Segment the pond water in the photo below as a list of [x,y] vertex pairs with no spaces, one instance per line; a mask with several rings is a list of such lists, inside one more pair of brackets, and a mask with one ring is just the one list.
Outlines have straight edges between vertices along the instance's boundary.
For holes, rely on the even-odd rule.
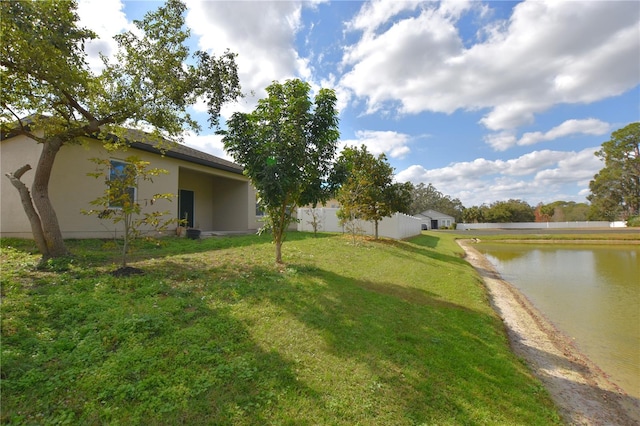
[[513,284],[562,332],[573,339],[578,348],[609,375],[611,379],[630,395],[640,398],[640,245],[550,245],[482,243],[475,246],[496,268],[505,280]]

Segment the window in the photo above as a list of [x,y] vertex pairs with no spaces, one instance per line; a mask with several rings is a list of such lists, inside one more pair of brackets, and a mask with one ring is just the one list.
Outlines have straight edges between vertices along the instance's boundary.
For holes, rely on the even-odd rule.
[[132,164],[117,160],[110,160],[109,186],[110,190],[110,200],[109,207],[116,208],[122,208],[127,203],[133,203],[136,199],[136,173],[135,168]]

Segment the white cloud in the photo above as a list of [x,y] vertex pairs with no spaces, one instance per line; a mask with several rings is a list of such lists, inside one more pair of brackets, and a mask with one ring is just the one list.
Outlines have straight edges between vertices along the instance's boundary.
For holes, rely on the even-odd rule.
[[380,131],[362,130],[356,132],[356,140],[344,140],[339,143],[342,148],[346,146],[366,146],[369,152],[376,156],[383,153],[391,158],[404,158],[410,151],[409,144],[411,139],[409,135],[393,131]]
[[346,23],[347,30],[360,30],[368,32],[373,32],[380,26],[386,23],[390,19],[405,10],[412,10],[416,9],[420,2],[418,1],[393,1],[379,0],[364,3],[359,13],[350,21]]
[[222,141],[223,136],[214,134],[208,135],[197,135],[192,132],[186,132],[183,141],[186,145],[193,148],[230,161],[234,161],[232,157],[228,155],[224,148]]
[[302,1],[258,1],[228,2],[197,0],[186,0],[188,6],[187,23],[194,35],[198,37],[198,48],[220,56],[227,48],[239,55],[236,59],[243,91],[249,94],[253,91],[255,96],[250,95],[239,103],[223,107],[222,116],[228,116],[235,110],[251,111],[258,99],[265,96],[264,88],[273,82],[296,77],[309,78],[312,74],[307,60],[299,56],[294,47],[295,35],[302,25],[301,18]]
[[347,30],[363,32],[360,39],[344,50],[343,65],[348,68],[340,83],[367,101],[368,114],[399,104],[398,112],[411,114],[426,111],[450,113],[459,109],[475,110],[489,109],[480,123],[493,131],[508,130],[533,122],[535,115],[561,103],[588,103],[620,94],[640,83],[640,62],[636,59],[640,48],[640,29],[637,2],[564,2],[535,0],[517,4],[510,19],[504,22],[489,22],[477,32],[481,38],[467,49],[457,28],[458,20],[463,14],[475,13],[474,19],[483,19],[490,14],[478,3],[463,3],[456,7],[455,2],[427,3],[419,9],[411,5],[404,6],[404,11],[417,9],[401,20],[396,16],[401,6],[395,4],[365,3],[359,13],[347,26]]
[[595,152],[601,147],[595,148],[588,148],[573,154],[558,162],[556,167],[552,169],[545,169],[538,172],[535,177],[535,181],[543,185],[548,185],[560,182],[576,182],[576,184],[583,186],[588,186],[588,184],[593,178],[596,173],[604,167],[603,161],[595,156]]
[[573,119],[568,120],[557,126],[545,133],[539,132],[525,133],[517,142],[518,145],[530,145],[546,141],[551,141],[559,138],[576,134],[597,135],[601,135],[609,132],[610,128],[609,124],[597,119],[591,118],[582,120]]
[[395,175],[399,182],[431,183],[440,191],[455,198],[459,198],[466,207],[512,198],[522,199],[534,205],[541,201],[546,202],[555,201],[551,196],[567,185],[581,187],[580,194],[584,194],[590,180],[604,165],[593,153],[600,148],[588,148],[578,152],[568,151],[535,151],[510,160],[489,160],[482,158],[469,162],[453,163],[446,167],[428,170],[418,165],[411,166]]
[[517,139],[513,131],[503,131],[498,133],[490,134],[484,137],[484,141],[491,146],[494,150],[499,151],[503,151],[517,144]]
[[530,132],[524,133],[518,140],[513,131],[505,131],[487,135],[484,139],[491,147],[498,151],[503,151],[516,145],[521,146],[532,145],[538,143],[552,141],[564,137],[575,135],[602,135],[608,133],[611,127],[608,123],[602,121],[594,118],[579,120],[574,118],[566,121],[546,132]]
[[115,53],[117,49],[117,44],[112,37],[126,30],[133,29],[133,24],[128,21],[123,11],[124,5],[120,0],[79,0],[77,12],[80,19],[80,26],[86,27],[92,30],[97,34],[98,38],[90,41],[86,43],[85,50],[88,54],[88,62],[92,70],[96,73],[100,72],[104,66],[99,56],[99,52],[109,57]]

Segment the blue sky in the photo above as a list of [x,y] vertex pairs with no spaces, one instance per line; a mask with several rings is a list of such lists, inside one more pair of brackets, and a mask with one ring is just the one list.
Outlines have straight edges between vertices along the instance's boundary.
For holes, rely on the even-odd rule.
[[[524,200],[533,205],[560,200],[586,202],[589,180],[604,166],[593,154],[614,130],[640,119],[640,1],[532,1],[514,2],[426,1],[236,1],[186,0],[192,47],[220,55],[227,48],[239,54],[238,63],[243,91],[256,93],[223,109],[223,119],[236,111],[250,111],[272,81],[298,77],[309,82],[313,88],[334,88],[339,98],[341,146],[366,144],[371,153],[384,153],[395,170],[397,181],[432,183],[440,192],[460,199],[466,207],[512,198]],[[152,1],[78,0],[81,22],[101,36],[89,45],[90,61],[98,70],[97,52],[113,54],[112,35],[132,27],[132,21],[162,3]],[[189,145],[228,159],[218,136],[207,128],[203,105],[195,105],[193,112],[204,123],[201,135],[187,134],[184,141]]]

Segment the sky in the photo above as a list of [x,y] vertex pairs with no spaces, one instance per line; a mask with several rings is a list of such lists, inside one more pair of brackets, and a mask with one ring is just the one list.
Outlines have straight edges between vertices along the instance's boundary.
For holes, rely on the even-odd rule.
[[[191,48],[219,55],[228,49],[236,53],[242,90],[249,96],[222,109],[222,122],[235,111],[251,112],[270,83],[298,77],[310,83],[313,89],[330,88],[336,91],[340,113],[340,147],[365,145],[374,154],[384,153],[395,172],[396,181],[429,184],[467,207],[511,199],[524,200],[533,206],[560,200],[586,202],[589,182],[604,165],[594,154],[614,131],[640,119],[640,1],[631,1],[441,1],[237,1],[185,0]],[[102,0],[78,0],[81,24],[94,30],[100,37],[87,45],[90,66],[100,71],[99,51],[108,56],[116,50],[113,35],[133,28],[132,22],[163,3],[154,1]],[[230,160],[215,129],[207,128],[204,103],[195,105],[190,112],[204,125],[202,133],[186,135],[185,144]]]

